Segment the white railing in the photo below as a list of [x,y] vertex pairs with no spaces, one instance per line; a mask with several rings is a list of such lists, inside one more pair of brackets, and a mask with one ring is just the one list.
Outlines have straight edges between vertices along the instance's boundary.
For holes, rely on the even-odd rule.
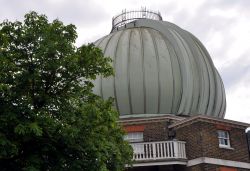
[[140,9],[142,10],[135,10],[129,11],[123,10],[122,13],[112,18],[112,30],[116,29],[115,28],[123,26],[128,23],[138,19],[147,19],[160,20],[160,21],[162,20],[162,16],[161,16],[160,12],[157,12],[149,10],[145,8]]
[[171,140],[173,141],[169,141],[151,142],[137,143],[133,143],[129,144],[132,146],[134,152],[133,159],[137,161],[146,160],[168,159],[186,159],[186,153],[185,146],[185,142],[183,141]]

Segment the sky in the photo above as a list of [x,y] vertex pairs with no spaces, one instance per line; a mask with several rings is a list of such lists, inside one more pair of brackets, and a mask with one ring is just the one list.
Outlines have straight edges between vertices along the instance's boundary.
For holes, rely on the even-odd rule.
[[67,24],[73,24],[77,26],[78,38],[76,42],[76,46],[92,42],[108,34],[111,30],[112,17],[122,12],[123,9],[131,10],[138,9],[142,7],[160,12],[164,20],[174,23],[193,34],[204,44],[211,56],[213,61],[223,80],[226,92],[227,106],[226,114],[225,118],[238,121],[250,123],[250,9],[250,0],[121,0],[41,0],[0,0],[0,23],[5,19],[13,21],[18,20],[23,20],[23,16],[30,11],[37,11],[38,13],[47,15],[50,21],[57,18]]

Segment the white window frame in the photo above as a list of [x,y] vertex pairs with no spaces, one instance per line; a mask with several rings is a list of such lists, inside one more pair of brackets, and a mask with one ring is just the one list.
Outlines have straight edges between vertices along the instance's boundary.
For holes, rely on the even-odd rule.
[[222,130],[218,130],[217,133],[218,135],[219,147],[224,148],[231,148],[230,141],[230,136],[228,131]]
[[124,141],[125,140],[129,142],[143,142],[143,132],[131,132],[127,133],[124,137]]

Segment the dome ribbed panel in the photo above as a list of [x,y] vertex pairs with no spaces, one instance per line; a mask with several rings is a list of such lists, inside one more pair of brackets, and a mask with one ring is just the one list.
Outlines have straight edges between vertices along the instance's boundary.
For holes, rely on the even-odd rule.
[[130,47],[129,64],[130,66],[128,71],[129,71],[130,84],[131,104],[132,112],[135,113],[145,113],[144,108],[144,100],[145,96],[144,91],[144,80],[143,61],[143,47],[141,34],[141,30],[139,29],[133,29],[131,30],[130,41]]
[[129,83],[128,78],[129,80],[128,73],[128,67],[129,47],[129,39],[131,30],[126,30],[122,32],[121,31],[121,36],[119,36],[119,40],[117,44],[117,47],[115,53],[115,57],[114,64],[115,62],[114,68],[119,68],[119,70],[115,70],[115,85],[116,99],[118,103],[117,103],[119,110],[122,113],[131,113],[130,99],[129,96],[130,95],[129,88]]
[[224,86],[222,82],[221,77],[220,79],[222,84],[221,85],[222,91],[223,89],[222,94],[222,98],[223,100],[219,115],[219,117],[224,118],[226,109],[226,99],[224,91]]
[[215,77],[216,71],[214,70],[216,70],[209,55],[206,50],[201,43],[197,41],[197,39],[196,38],[197,44],[196,42],[198,48],[199,47],[201,51],[202,55],[204,58],[205,63],[207,68],[207,72],[204,73],[207,74],[208,74],[209,82],[209,84],[205,86],[207,86],[209,90],[208,93],[204,94],[205,98],[208,97],[208,100],[205,105],[205,109],[204,113],[211,116],[218,115],[219,111],[218,111],[215,113],[213,113],[213,109],[215,104],[216,83],[219,80],[216,80],[216,75]]
[[126,26],[126,28],[114,32],[107,36],[96,41],[95,44],[104,51],[104,55],[112,58],[115,71],[115,77],[105,78],[97,78],[94,83],[95,85],[94,92],[100,95],[105,99],[109,97],[114,97],[116,106],[121,116],[126,115],[147,114],[197,114],[201,114],[218,117],[224,117],[226,106],[225,92],[223,83],[207,51],[200,41],[190,33],[171,23],[151,20],[138,20],[131,24]]
[[207,107],[209,100],[209,91],[210,87],[209,85],[210,81],[208,72],[208,68],[204,54],[201,49],[198,45],[197,42],[194,41],[194,46],[193,44],[195,51],[196,49],[196,54],[198,59],[197,59],[199,70],[200,83],[199,86],[201,91],[199,93],[199,99],[197,107],[198,111],[198,113],[206,113]]
[[[107,57],[108,55],[114,62],[116,49],[118,45],[118,41],[120,37],[120,33],[112,35],[110,38],[105,38],[108,40],[104,40],[101,44],[100,47],[104,46],[104,53]],[[115,97],[114,90],[114,77],[109,77],[107,78],[101,78],[101,90],[102,96],[104,99],[108,99],[110,97],[114,98]],[[115,67],[114,64],[113,62],[113,67]]]
[[[107,36],[106,36],[103,38],[96,41],[95,43],[98,47],[102,49],[104,54],[106,54],[105,51],[106,53],[106,48],[108,44],[108,43],[113,35],[109,35]],[[93,91],[94,93],[100,95],[103,99],[102,86],[102,80],[101,76],[98,76],[96,80],[94,81],[94,85],[95,85],[93,89]]]
[[190,110],[192,101],[193,87],[193,76],[192,78],[193,73],[189,56],[189,52],[186,46],[184,41],[182,39],[178,34],[178,33],[172,30],[170,30],[171,33],[174,37],[179,49],[180,55],[179,57],[181,72],[183,84],[182,82],[182,90],[183,90],[182,94],[181,103],[179,107],[178,113],[181,113],[188,114]]
[[[172,44],[164,35],[165,44],[167,45],[169,51],[171,64],[170,62],[170,64],[172,69],[172,71],[173,85],[172,90],[170,89],[167,90],[173,92],[173,97],[170,101],[169,99],[171,99],[168,97],[167,96],[169,103],[173,102],[172,103],[171,113],[175,113],[177,114],[178,112],[182,97],[183,88],[182,87],[182,80],[181,69],[178,57],[178,55]],[[167,80],[167,82],[170,81],[170,85],[172,80],[171,78],[171,80]],[[165,76],[165,73],[161,73],[164,74]],[[169,84],[168,82],[167,85]],[[166,86],[165,84],[164,86]],[[170,93],[172,92],[168,92]]]
[[172,110],[173,102],[168,99],[174,99],[174,90],[173,92],[174,84],[173,71],[171,58],[170,53],[166,44],[163,36],[158,32],[154,30],[150,30],[150,31],[155,43],[155,51],[157,52],[158,60],[158,67],[159,69],[158,73],[159,75],[158,79],[159,83],[159,104],[158,102],[159,108],[159,113],[172,113]]
[[144,54],[143,57],[144,78],[145,90],[145,105],[146,113],[158,113],[158,100],[159,92],[158,87],[159,89],[158,82],[158,76],[157,59],[152,38],[147,29],[142,29],[142,37]]

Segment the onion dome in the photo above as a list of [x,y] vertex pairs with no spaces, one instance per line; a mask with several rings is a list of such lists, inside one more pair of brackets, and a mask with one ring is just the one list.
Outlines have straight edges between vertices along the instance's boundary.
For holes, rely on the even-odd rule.
[[201,114],[223,118],[226,110],[226,102],[224,86],[220,76],[216,69],[208,52],[199,40],[193,35],[187,31],[170,22],[162,21],[160,14],[148,11],[133,11],[135,14],[124,12],[113,19],[113,27],[110,34],[96,41],[95,45],[102,49],[105,56],[112,57],[115,76],[107,78],[99,77],[95,82],[94,92],[105,99],[112,97],[115,99],[115,105],[119,112],[121,118],[126,117],[133,117],[148,116],[166,114],[172,114],[176,115],[183,114],[188,115]]

